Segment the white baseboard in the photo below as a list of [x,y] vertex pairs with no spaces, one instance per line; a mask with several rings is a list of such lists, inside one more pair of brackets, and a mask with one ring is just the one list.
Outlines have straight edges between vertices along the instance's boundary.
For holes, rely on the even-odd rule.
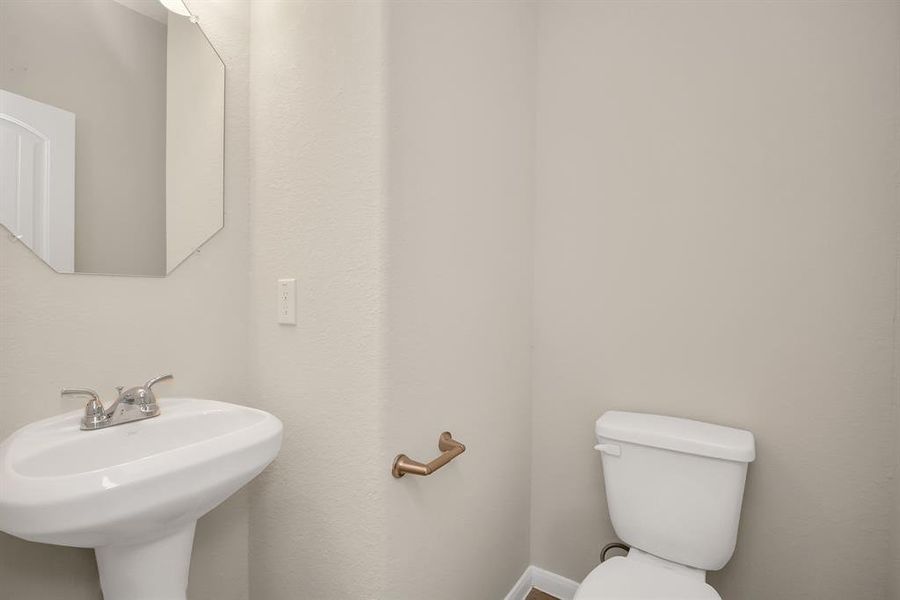
[[528,566],[507,595],[504,600],[524,600],[532,587],[531,583],[532,579],[532,569],[535,567]]
[[504,600],[524,600],[532,588],[536,588],[562,600],[572,600],[579,585],[578,583],[559,575],[531,565],[524,572]]

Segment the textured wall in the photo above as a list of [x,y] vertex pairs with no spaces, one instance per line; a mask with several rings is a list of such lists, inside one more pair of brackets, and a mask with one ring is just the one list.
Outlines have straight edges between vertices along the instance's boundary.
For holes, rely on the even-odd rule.
[[750,428],[757,435],[758,461],[751,466],[738,549],[729,567],[709,578],[727,600],[887,598],[890,560],[888,552],[894,421],[891,353],[897,243],[897,124],[900,119],[900,3],[661,2],[542,3],[540,17],[536,239],[534,427],[532,557],[537,564],[580,580],[599,560],[599,548],[613,538],[604,503],[600,459],[591,449],[593,421],[605,410],[616,408],[672,414]]
[[894,425],[893,436],[895,457],[894,476],[893,520],[891,529],[892,537],[891,555],[893,559],[893,577],[890,583],[892,587],[888,597],[893,599],[900,598],[900,351],[898,351],[898,342],[900,342],[900,298],[900,247],[896,255],[898,274],[895,295],[894,330]]
[[[253,2],[251,12],[251,129],[252,133],[251,310],[255,404],[281,417],[286,432],[280,456],[252,487],[251,542],[251,598],[263,600],[293,600],[297,598],[380,598],[383,581],[386,468],[389,464],[379,451],[384,403],[384,157],[383,8],[379,2]],[[295,327],[276,324],[276,279],[294,276],[298,289],[298,323]]]
[[[284,418],[287,434],[279,460],[252,488],[251,596],[269,600],[295,598],[300,586],[309,598],[502,598],[528,562],[529,368],[533,122],[534,13],[531,5],[512,3],[311,3],[255,3],[252,10],[253,326],[260,405]],[[394,454],[401,450],[426,460],[436,453],[437,435],[447,427],[469,445],[468,454],[433,478],[394,480],[388,472]],[[274,288],[277,277],[298,278],[299,326],[286,327],[275,324]]]
[[[191,3],[228,67],[226,133],[226,227],[203,250],[165,279],[158,279],[56,274],[22,246],[0,234],[0,391],[0,439],[26,423],[78,407],[74,400],[60,400],[59,389],[64,386],[96,387],[108,401],[115,385],[142,382],[151,375],[172,371],[177,380],[160,387],[161,395],[189,395],[248,403],[247,365],[246,288],[248,266],[247,183],[248,3],[211,1]],[[71,600],[98,600],[100,590],[92,551],[29,543],[0,533],[0,600],[60,599]],[[246,494],[239,494],[199,521],[190,582],[190,600],[246,600],[248,515]]]
[[401,451],[421,461],[435,457],[438,434],[447,429],[467,445],[467,452],[434,476],[390,481],[386,498],[389,512],[389,599],[502,599],[527,565],[529,547],[531,295],[534,125],[535,11],[532,2],[491,2],[405,2],[389,4],[389,15],[388,274],[388,401],[384,415],[387,457],[377,468],[384,477],[392,456]]

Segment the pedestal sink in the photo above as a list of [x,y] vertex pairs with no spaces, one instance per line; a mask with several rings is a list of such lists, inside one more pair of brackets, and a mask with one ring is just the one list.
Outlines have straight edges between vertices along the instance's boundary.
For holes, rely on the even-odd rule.
[[95,548],[104,600],[185,600],[189,565],[196,521],[259,474],[276,456],[281,446],[282,424],[274,415],[255,409],[217,401],[184,398],[160,400],[161,416],[94,431],[80,430],[81,410],[33,423],[15,432],[0,445],[0,530],[21,538],[51,544]]

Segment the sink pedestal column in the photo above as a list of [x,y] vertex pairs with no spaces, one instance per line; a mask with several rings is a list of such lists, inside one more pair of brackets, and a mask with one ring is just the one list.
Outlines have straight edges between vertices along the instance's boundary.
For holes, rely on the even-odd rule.
[[185,600],[196,520],[165,537],[141,543],[100,547],[95,549],[104,600]]

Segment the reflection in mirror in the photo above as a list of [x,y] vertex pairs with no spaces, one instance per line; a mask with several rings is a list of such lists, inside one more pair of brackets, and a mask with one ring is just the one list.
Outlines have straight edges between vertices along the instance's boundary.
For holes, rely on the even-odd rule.
[[[224,114],[224,65],[194,19],[167,10],[159,0],[1,0],[0,5],[0,223],[56,271],[164,277],[223,226]],[[184,9],[180,2],[167,0],[174,7]]]

